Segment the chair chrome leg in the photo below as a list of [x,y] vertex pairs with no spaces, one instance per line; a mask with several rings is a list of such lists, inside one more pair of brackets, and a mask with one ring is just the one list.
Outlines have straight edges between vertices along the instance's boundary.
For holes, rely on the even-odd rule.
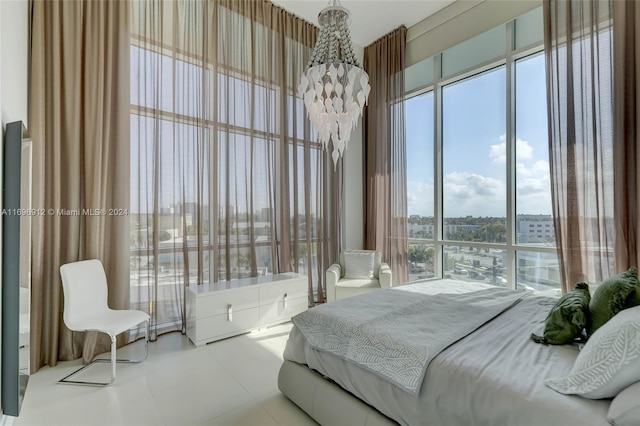
[[111,378],[110,383],[111,383],[115,380],[116,372],[116,336],[111,336]]
[[[116,359],[116,336],[111,336],[111,344],[110,359],[96,359],[86,365],[85,365],[58,381],[58,383],[65,384],[70,384],[90,386],[106,386],[114,382],[116,375],[116,363],[140,363],[148,358],[148,353],[149,333],[150,321],[147,319],[145,330],[145,346],[144,357],[137,359]],[[95,363],[105,363],[107,362],[111,363],[111,376],[109,382],[74,381],[69,379]]]

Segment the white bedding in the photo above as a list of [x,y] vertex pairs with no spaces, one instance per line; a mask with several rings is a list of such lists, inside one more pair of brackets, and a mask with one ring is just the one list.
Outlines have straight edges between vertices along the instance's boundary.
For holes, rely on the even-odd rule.
[[412,285],[378,291],[363,297],[352,297],[319,306],[301,313],[292,318],[292,322],[305,337],[307,343],[316,349],[329,353],[359,366],[393,383],[405,391],[415,394],[419,392],[428,364],[444,349],[472,332],[521,300],[527,293],[499,288],[479,288],[468,283],[456,287],[460,294],[442,294],[442,289],[430,282],[420,282]]
[[[351,363],[346,362],[335,356],[313,349],[295,326],[292,330],[284,354],[285,359],[307,365],[332,379],[341,386],[399,423],[409,425],[483,425],[536,426],[607,425],[606,414],[610,400],[593,401],[576,396],[562,395],[545,386],[543,380],[562,376],[569,372],[577,355],[577,349],[570,346],[544,346],[532,342],[529,337],[532,330],[539,328],[553,303],[553,299],[532,296],[527,298],[465,338],[446,349],[433,359],[426,372],[422,389],[418,395],[413,395]],[[468,291],[469,285],[453,280],[441,280],[430,282],[440,290],[452,292]]]

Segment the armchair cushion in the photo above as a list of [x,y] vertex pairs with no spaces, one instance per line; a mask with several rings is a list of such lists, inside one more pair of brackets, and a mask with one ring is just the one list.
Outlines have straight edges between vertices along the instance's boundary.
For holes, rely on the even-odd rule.
[[353,249],[349,250],[346,250],[340,253],[339,261],[341,269],[341,278],[345,278],[346,274],[347,267],[345,259],[346,259],[346,255],[351,254],[373,255],[373,278],[378,279],[379,277],[379,270],[382,263],[382,253],[378,251],[372,250],[362,250]]
[[348,252],[350,251],[344,253],[345,269],[344,279],[370,279],[374,278],[374,252]]
[[352,279],[346,278],[339,281],[339,286],[346,288],[376,288],[380,287],[378,280],[374,279],[369,279],[365,278],[361,279]]

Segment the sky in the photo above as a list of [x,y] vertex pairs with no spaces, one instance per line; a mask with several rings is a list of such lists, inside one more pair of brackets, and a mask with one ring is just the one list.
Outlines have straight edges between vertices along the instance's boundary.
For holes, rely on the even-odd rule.
[[[506,69],[502,67],[443,87],[443,217],[487,216],[506,217]],[[544,63],[544,56],[538,55],[519,61],[516,66],[516,204],[517,214],[551,214]],[[408,100],[406,106],[408,215],[434,216],[433,94],[429,92]]]

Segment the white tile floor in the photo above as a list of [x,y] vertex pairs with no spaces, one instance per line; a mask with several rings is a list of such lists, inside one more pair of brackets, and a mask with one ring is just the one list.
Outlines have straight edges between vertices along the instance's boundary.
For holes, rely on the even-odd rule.
[[[56,425],[247,425],[316,425],[314,421],[277,390],[277,374],[282,361],[282,354],[292,324],[288,323],[261,331],[238,336],[197,348],[185,336],[175,333],[160,336],[157,342],[149,343],[149,358],[140,364],[117,364],[117,379],[112,385],[102,388],[59,384],[55,382],[81,366],[80,360],[59,363],[55,368],[46,367],[31,376],[19,418],[12,419],[14,426]],[[142,344],[137,342],[118,351],[118,357],[130,357],[142,352]],[[89,374],[97,378],[108,377],[109,363],[93,365]]]

